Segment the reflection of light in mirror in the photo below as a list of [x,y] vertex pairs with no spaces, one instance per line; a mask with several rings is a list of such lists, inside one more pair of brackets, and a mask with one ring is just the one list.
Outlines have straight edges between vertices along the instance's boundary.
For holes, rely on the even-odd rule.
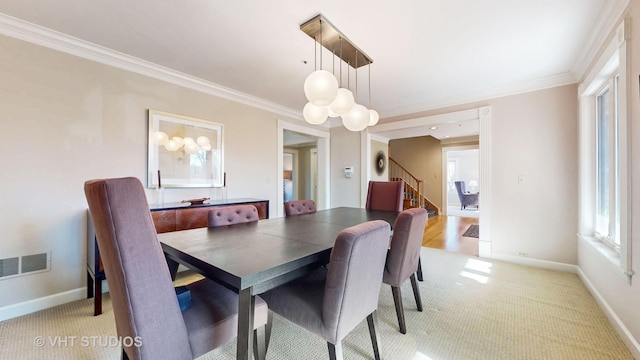
[[173,139],[166,141],[165,146],[166,150],[171,151],[175,151],[179,149],[180,148],[180,144]]
[[487,284],[488,280],[488,277],[478,274],[471,273],[469,272],[463,271],[459,274],[462,276],[476,281],[482,284]]
[[165,132],[159,131],[157,131],[153,133],[153,140],[156,145],[165,145],[168,140],[168,136]]
[[210,148],[210,140],[205,136],[198,136],[196,140],[197,143],[204,148],[205,146],[209,145]]
[[418,351],[417,351],[412,359],[413,360],[435,360],[430,357]]
[[467,264],[466,262],[465,268],[488,274],[490,274],[492,265],[491,263],[474,259],[468,259]]

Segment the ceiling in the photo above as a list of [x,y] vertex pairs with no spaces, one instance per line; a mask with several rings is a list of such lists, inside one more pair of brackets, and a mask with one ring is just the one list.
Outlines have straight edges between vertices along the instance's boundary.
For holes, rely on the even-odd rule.
[[[343,1],[335,0],[313,1],[291,0],[254,1],[176,0],[1,0],[1,13],[186,74],[300,114],[306,101],[302,88],[306,76],[314,70],[314,41],[299,29],[300,24],[321,13],[374,61],[358,70],[357,102],[377,110],[383,119],[456,104],[576,82],[585,66],[584,59],[604,14],[608,14],[626,0],[465,0]],[[323,68],[332,72],[332,54],[324,53]],[[355,71],[351,69],[349,82],[355,94]],[[346,65],[342,75],[346,83]],[[369,69],[371,81],[369,94]]]

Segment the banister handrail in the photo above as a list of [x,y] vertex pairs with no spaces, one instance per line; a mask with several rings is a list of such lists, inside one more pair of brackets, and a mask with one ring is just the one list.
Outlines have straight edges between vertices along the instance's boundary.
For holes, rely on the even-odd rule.
[[410,176],[417,182],[424,182],[424,180],[420,180],[403,166],[397,162],[397,161],[390,157],[389,156],[389,161],[392,162],[401,169],[405,172]]

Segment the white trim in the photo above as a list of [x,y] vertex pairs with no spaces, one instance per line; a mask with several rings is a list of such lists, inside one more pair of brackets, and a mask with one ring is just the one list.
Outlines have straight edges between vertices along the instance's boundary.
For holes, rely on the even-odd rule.
[[144,60],[89,42],[0,13],[0,34],[12,37],[93,61],[143,75],[194,90],[257,108],[277,114],[299,120],[303,120],[301,111],[293,109],[193,76]]
[[284,202],[284,196],[282,192],[283,176],[283,164],[284,130],[288,130],[317,137],[318,165],[318,197],[315,202],[319,210],[330,208],[330,132],[327,130],[322,130],[315,128],[289,122],[278,119],[277,122],[277,177],[276,184],[277,190],[276,217],[280,217],[284,216],[284,209],[282,205]]
[[631,0],[618,0],[614,1],[605,1],[597,19],[595,25],[590,27],[592,33],[574,65],[572,71],[576,79],[583,79],[593,59],[597,57],[598,53],[608,38],[610,29],[614,28],[615,24],[619,21],[629,4]]
[[571,72],[547,77],[482,90],[474,92],[431,100],[406,106],[399,107],[386,110],[380,110],[380,117],[385,118],[423,111],[443,108],[452,106],[461,105],[503,97],[556,87],[572,84],[575,84],[578,80]]
[[[478,119],[478,108],[473,109],[453,112],[415,118],[376,125],[367,129],[369,133],[391,138],[392,139],[403,138],[399,137],[387,136],[387,133],[393,131],[398,131],[410,129],[414,132],[413,128],[426,127],[424,126],[449,122],[453,123],[462,121]],[[412,136],[419,136],[414,133]]]
[[87,292],[87,288],[83,287],[34,299],[2,307],[0,307],[0,321],[2,321],[53,307],[86,298]]
[[546,269],[551,270],[564,272],[576,274],[578,273],[578,267],[575,265],[539,259],[533,258],[516,256],[507,254],[493,253],[488,256],[479,256],[487,258],[504,261],[520,265],[528,266]]
[[365,209],[368,189],[368,181],[370,180],[371,172],[370,160],[371,156],[371,138],[368,132],[369,130],[368,128],[360,132],[360,143],[361,147],[360,154],[361,181],[360,192],[360,207]]
[[640,359],[640,344],[618,316],[598,290],[592,283],[580,267],[576,266],[577,274],[585,286],[591,294],[602,311],[621,338],[621,339],[632,354],[635,359]]
[[479,244],[479,255],[481,257],[490,255],[492,251],[491,246],[491,226],[492,204],[492,190],[493,186],[491,181],[492,163],[492,145],[491,141],[492,117],[492,108],[488,106],[478,108],[479,120],[479,141],[480,163],[480,184],[482,184],[482,192],[480,195],[480,201],[482,208],[480,212],[480,225]]

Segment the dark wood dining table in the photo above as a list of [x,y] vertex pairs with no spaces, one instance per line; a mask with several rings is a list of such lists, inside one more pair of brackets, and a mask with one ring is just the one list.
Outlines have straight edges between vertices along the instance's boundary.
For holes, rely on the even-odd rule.
[[272,288],[304,275],[321,264],[327,263],[336,238],[339,232],[348,227],[372,220],[385,220],[392,226],[399,212],[369,210],[358,208],[339,207],[310,214],[261,220],[256,222],[212,228],[202,228],[163,233],[158,236],[170,267],[174,275],[179,263],[236,291],[239,295],[237,353],[237,359],[247,360],[252,357],[253,329],[255,296]]

